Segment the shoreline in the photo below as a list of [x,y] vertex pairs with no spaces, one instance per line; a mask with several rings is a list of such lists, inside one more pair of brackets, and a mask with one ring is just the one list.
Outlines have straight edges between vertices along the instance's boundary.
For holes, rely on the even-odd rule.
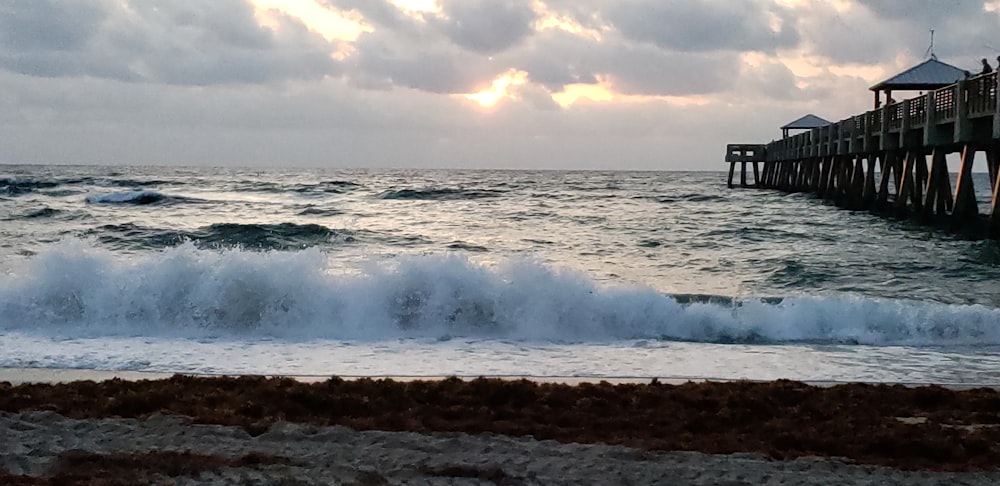
[[157,414],[183,415],[195,423],[238,426],[254,437],[279,422],[348,427],[359,430],[426,432],[488,433],[578,443],[603,443],[656,451],[691,450],[709,453],[753,452],[781,460],[813,455],[848,457],[860,463],[913,469],[994,470],[1000,462],[1000,391],[992,388],[957,390],[936,386],[909,387],[900,385],[844,384],[819,387],[792,381],[759,382],[613,383],[607,382],[569,384],[491,378],[426,380],[356,379],[333,378],[309,383],[285,377],[202,377],[175,375],[165,379],[78,381],[53,384],[0,382],[0,412],[17,413],[46,410],[74,419],[119,418],[145,420]]
[[[791,381],[759,382],[613,383],[609,382],[569,384],[498,378],[393,380],[385,378],[327,379],[308,382],[286,377],[204,377],[128,372],[109,380],[11,384],[0,381],[0,435],[10,439],[0,442],[0,483],[19,485],[50,484],[262,483],[293,479],[292,484],[456,484],[649,484],[670,479],[672,484],[758,484],[768,482],[799,484],[1000,484],[1000,392],[991,388],[956,390],[935,386],[848,384],[817,386]],[[97,376],[87,370],[58,374],[60,379]],[[86,483],[96,477],[109,481]]]

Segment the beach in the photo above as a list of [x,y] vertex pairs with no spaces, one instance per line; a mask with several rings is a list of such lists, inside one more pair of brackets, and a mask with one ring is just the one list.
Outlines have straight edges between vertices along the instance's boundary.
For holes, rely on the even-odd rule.
[[[1,205],[9,214],[0,259],[0,484],[997,484],[1000,459],[1000,313],[995,284],[1000,275],[994,244],[945,238],[912,227],[900,238],[896,224],[775,193],[726,190],[718,173],[471,171],[247,170],[23,166],[11,168]],[[898,259],[901,254],[923,256],[925,266]]]
[[309,384],[285,378],[215,378],[177,376],[162,380],[81,381],[58,384],[0,384],[0,432],[5,438],[0,455],[8,484],[603,484],[995,484],[1000,478],[995,468],[999,454],[995,389],[950,390],[945,388],[850,384],[820,387],[793,382],[748,383],[630,384],[589,383],[574,385],[491,379],[414,381],[333,379]]

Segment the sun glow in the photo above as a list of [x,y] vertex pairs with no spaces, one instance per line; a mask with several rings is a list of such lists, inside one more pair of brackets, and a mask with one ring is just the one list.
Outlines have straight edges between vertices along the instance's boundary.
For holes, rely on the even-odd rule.
[[552,94],[552,99],[564,109],[582,99],[599,102],[604,102],[613,100],[615,96],[609,89],[598,84],[571,84],[565,86],[562,92]]
[[486,108],[494,106],[501,100],[505,98],[510,99],[517,99],[516,92],[516,87],[523,85],[527,82],[528,76],[527,72],[510,69],[493,80],[490,88],[481,91],[476,93],[461,95],[465,98],[473,101]]

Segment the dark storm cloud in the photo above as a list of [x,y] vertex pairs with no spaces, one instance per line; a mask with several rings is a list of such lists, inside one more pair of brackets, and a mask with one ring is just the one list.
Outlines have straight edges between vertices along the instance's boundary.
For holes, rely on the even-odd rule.
[[[723,50],[746,51],[773,51],[780,48],[793,48],[798,44],[799,36],[788,10],[769,2],[746,0],[633,0],[613,3],[606,12],[607,19],[626,37],[638,41],[649,42],[665,49],[681,51],[708,51]],[[780,28],[776,33],[771,26],[772,14],[780,20]]]
[[14,0],[0,7],[0,68],[21,74],[44,77],[87,76],[125,81],[199,85],[268,82],[286,79],[318,78],[338,71],[337,63],[330,57],[332,46],[319,36],[310,32],[300,23],[284,18],[279,29],[273,31],[258,24],[251,6],[243,0],[215,0],[207,2],[193,0],[120,2],[108,0],[86,0],[69,2]]
[[532,25],[536,18],[531,0],[441,0],[441,6],[446,18],[434,18],[429,21],[437,25],[455,44],[472,51],[485,54],[497,53],[516,45],[534,32]]

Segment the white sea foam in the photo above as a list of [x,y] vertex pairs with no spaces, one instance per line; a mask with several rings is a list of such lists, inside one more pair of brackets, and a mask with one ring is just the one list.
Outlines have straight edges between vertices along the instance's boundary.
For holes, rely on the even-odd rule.
[[867,298],[849,295],[787,296],[778,304],[750,298],[731,306],[708,303],[683,304],[650,288],[602,286],[584,274],[524,260],[510,260],[494,265],[480,265],[458,255],[420,256],[375,260],[363,268],[339,268],[336,259],[317,250],[293,252],[208,251],[189,244],[152,254],[127,257],[90,246],[87,242],[69,241],[24,262],[0,280],[0,332],[37,333],[65,338],[113,336],[204,337],[249,339],[276,338],[303,341],[322,339],[379,341],[411,337],[433,338],[468,337],[541,342],[603,342],[632,339],[667,339],[700,342],[842,342],[879,345],[1000,345],[1000,310],[983,307]]

